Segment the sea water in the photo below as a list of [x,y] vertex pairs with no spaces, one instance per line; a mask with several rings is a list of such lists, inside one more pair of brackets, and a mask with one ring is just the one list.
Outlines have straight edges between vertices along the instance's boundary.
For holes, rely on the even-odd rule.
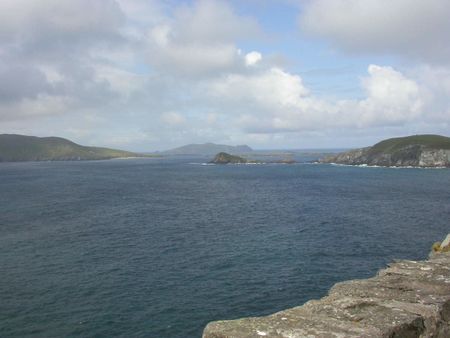
[[0,163],[0,337],[200,337],[203,327],[212,320],[264,315],[301,304],[310,299],[323,297],[333,284],[339,281],[370,276],[395,258],[425,259],[434,241],[441,240],[450,229],[450,170],[367,168],[304,164],[284,165],[200,165],[204,160],[182,159],[140,159],[82,162]]

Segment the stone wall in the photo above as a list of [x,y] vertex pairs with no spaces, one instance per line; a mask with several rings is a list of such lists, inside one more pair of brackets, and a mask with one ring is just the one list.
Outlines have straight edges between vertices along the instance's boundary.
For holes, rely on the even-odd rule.
[[[389,265],[386,269],[380,270],[376,276],[368,279],[348,281],[336,284],[323,299],[310,301],[301,306],[289,309],[264,317],[256,317],[233,320],[210,322],[205,329],[202,338],[282,337],[286,338],[309,337],[428,337],[446,338],[450,337],[450,251],[436,243],[428,260],[420,261],[399,260]],[[449,244],[450,234],[442,244]]]

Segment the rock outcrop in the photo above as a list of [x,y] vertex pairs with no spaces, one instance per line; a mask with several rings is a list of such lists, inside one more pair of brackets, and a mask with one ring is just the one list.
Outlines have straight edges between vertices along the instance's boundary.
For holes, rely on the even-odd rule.
[[229,154],[224,152],[221,152],[217,154],[211,162],[211,163],[218,164],[239,164],[248,163],[248,160],[242,157],[234,155]]
[[437,135],[416,135],[407,137],[389,139],[378,143],[371,147],[357,149],[324,158],[318,161],[322,163],[331,163],[353,165],[359,165],[407,167],[411,166],[416,167],[450,167],[450,138]]
[[202,338],[226,338],[275,337],[279,338],[322,337],[434,337],[439,338],[450,337],[450,253],[443,250],[433,250],[428,260],[418,261],[401,260],[391,264],[385,269],[379,271],[377,276],[368,279],[348,281],[336,284],[323,299],[310,301],[301,306],[282,311],[268,316],[211,322],[205,328]]
[[213,160],[210,161],[210,163],[217,164],[262,164],[266,163],[273,164],[292,164],[297,163],[293,158],[287,158],[276,160],[264,162],[254,159],[249,159],[234,155],[225,152],[221,152],[216,154]]

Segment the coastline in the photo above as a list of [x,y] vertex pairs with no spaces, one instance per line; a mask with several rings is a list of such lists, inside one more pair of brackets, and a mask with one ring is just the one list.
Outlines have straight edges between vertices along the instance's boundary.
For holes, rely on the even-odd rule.
[[335,166],[351,167],[368,168],[375,168],[396,169],[449,169],[449,167],[443,166],[382,166],[378,165],[358,164],[346,164],[330,162],[331,163],[316,162],[313,164],[323,165],[323,164]]

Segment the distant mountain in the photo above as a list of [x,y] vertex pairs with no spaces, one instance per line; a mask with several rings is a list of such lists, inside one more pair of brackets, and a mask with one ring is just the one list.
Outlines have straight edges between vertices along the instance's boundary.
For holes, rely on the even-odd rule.
[[450,138],[438,135],[414,135],[411,136],[387,139],[378,143],[371,147],[357,149],[324,158],[318,161],[324,163],[331,163],[355,165],[368,165],[404,167],[406,166],[425,167],[450,167]]
[[77,160],[97,160],[127,157],[137,157],[142,155],[130,152],[106,148],[82,146],[63,138],[55,137],[39,137],[9,134],[0,134],[0,162],[37,161]]
[[253,151],[253,149],[246,145],[241,145],[235,146],[225,145],[210,143],[205,143],[203,144],[191,144],[169,150],[162,152],[162,154],[171,155],[214,155],[221,152],[225,152],[231,154],[239,154],[248,153]]

